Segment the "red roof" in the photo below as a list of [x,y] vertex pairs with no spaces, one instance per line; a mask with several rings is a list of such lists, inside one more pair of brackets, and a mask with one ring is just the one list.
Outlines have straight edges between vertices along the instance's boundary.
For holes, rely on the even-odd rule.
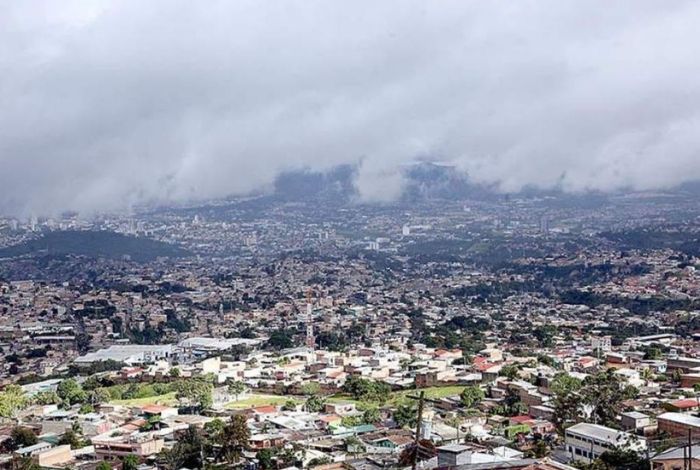
[[529,421],[533,421],[531,417],[527,415],[521,415],[519,416],[511,417],[509,421],[513,424],[521,424]]
[[268,405],[264,406],[254,407],[253,410],[254,411],[261,414],[268,414],[277,413],[277,410],[278,411],[276,407],[271,405]]
[[161,405],[153,404],[149,405],[148,405],[141,407],[141,410],[146,413],[156,414],[164,411],[170,409],[170,407]]
[[699,403],[697,399],[679,399],[681,400],[676,400],[670,403],[672,406],[681,409],[686,409],[691,408],[698,407]]

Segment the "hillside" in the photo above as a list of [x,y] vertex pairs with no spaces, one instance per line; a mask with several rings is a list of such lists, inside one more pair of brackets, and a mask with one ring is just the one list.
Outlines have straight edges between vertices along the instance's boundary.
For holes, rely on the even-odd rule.
[[67,254],[118,259],[127,256],[135,261],[142,262],[150,261],[160,257],[178,257],[189,256],[188,252],[176,246],[143,237],[134,237],[107,231],[56,231],[47,233],[39,238],[16,245],[0,249],[0,258],[9,258],[19,256],[37,254]]

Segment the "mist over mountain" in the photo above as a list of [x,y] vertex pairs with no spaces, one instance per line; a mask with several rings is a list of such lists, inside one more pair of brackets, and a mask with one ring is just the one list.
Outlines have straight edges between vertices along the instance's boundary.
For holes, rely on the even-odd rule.
[[19,216],[128,210],[138,205],[176,203],[271,192],[279,175],[305,170],[323,175],[345,165],[353,168],[353,191],[360,202],[378,203],[464,191],[461,177],[433,175],[429,186],[404,168],[419,159],[446,163],[469,175],[469,184],[510,194],[528,188],[569,192],[666,189],[700,178],[700,83],[694,79],[700,71],[700,4],[688,1],[668,2],[637,1],[580,3],[549,0],[508,4],[470,1],[326,3],[313,0],[276,3],[242,2],[127,1],[100,3],[40,1],[8,2],[0,19],[0,212]]

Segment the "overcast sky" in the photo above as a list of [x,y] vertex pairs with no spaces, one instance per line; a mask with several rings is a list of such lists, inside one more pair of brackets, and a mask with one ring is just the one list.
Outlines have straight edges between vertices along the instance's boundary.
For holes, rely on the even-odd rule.
[[397,166],[421,158],[453,162],[477,181],[496,183],[506,192],[526,185],[559,186],[572,191],[663,188],[700,177],[700,1],[598,1],[358,1],[231,1],[68,1],[0,0],[0,213],[48,214],[68,208],[85,211],[122,209],[143,201],[187,200],[243,193],[268,187],[278,172],[303,167],[323,170],[342,163],[360,164],[357,186],[366,201],[395,198],[402,188]]

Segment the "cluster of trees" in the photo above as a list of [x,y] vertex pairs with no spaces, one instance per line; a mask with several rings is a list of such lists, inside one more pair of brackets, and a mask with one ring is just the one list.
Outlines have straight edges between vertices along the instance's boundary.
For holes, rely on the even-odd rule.
[[271,332],[269,338],[267,342],[267,346],[272,349],[277,350],[291,348],[295,346],[295,337],[296,331],[289,330],[280,328]]
[[460,400],[462,405],[466,408],[473,408],[479,404],[485,397],[485,392],[478,386],[469,386],[464,388],[460,395]]
[[219,419],[215,419],[205,425],[202,431],[193,426],[187,429],[171,450],[163,450],[159,456],[159,460],[162,466],[170,470],[178,470],[182,468],[202,468],[204,464],[203,459],[212,459],[216,464],[225,463],[230,466],[238,463],[242,459],[243,451],[247,449],[250,437],[250,431],[247,425],[245,417],[238,415],[232,417],[231,421],[226,423]]
[[355,376],[351,376],[346,381],[343,387],[344,392],[350,394],[354,399],[362,401],[383,403],[388,399],[391,392],[391,387],[387,384],[382,382],[374,381]]
[[[611,369],[586,377],[583,381],[564,373],[557,376],[550,387],[554,395],[555,423],[560,431],[564,430],[566,426],[586,420],[592,421],[597,424],[614,427],[616,423],[615,417],[623,410],[623,400],[634,398],[638,395],[638,390],[634,387],[627,384]],[[590,414],[585,412],[586,407],[591,409]]]

